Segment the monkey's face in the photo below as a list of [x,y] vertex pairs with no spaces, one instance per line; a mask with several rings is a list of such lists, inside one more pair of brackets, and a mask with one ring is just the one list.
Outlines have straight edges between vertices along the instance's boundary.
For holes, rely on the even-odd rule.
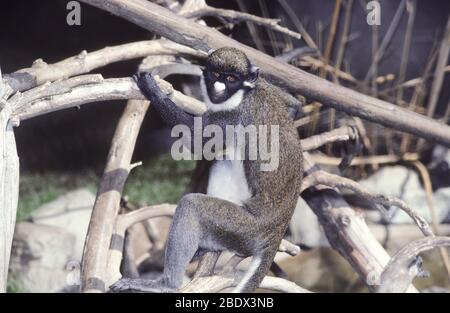
[[204,79],[206,88],[210,101],[215,104],[221,104],[227,100],[240,90],[251,88],[258,77],[258,69],[251,66],[251,65],[245,54],[238,50],[233,48],[220,48],[209,55],[204,72]]
[[224,102],[230,98],[234,94],[239,90],[243,88],[243,83],[245,79],[239,73],[233,72],[220,72],[220,70],[216,68],[207,68],[204,73],[205,84],[207,89],[208,95],[212,103],[220,104]]

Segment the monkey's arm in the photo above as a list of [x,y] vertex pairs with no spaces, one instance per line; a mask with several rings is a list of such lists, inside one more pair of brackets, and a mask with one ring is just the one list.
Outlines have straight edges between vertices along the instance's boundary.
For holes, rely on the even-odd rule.
[[[186,125],[190,130],[192,135],[196,133],[194,127],[200,126],[202,135],[205,127],[210,124],[218,126],[222,128],[222,133],[226,134],[225,130],[227,125],[237,122],[227,115],[233,115],[231,114],[217,114],[210,116],[208,112],[202,115],[200,125],[194,125],[194,116],[180,108],[162,91],[150,73],[143,72],[136,75],[134,77],[138,86],[147,99],[151,100],[151,105],[156,109],[166,124],[167,124],[171,127],[181,124]],[[193,151],[195,144],[195,136],[191,135],[190,142],[183,141],[184,145]],[[203,147],[210,138],[202,136],[201,146]]]
[[145,72],[141,72],[134,76],[137,84],[141,91],[145,96],[145,97],[151,101],[151,105],[156,109],[165,123],[172,127],[178,124],[183,124],[187,126],[192,130],[194,121],[194,116],[188,113],[177,106],[160,88],[150,73]]

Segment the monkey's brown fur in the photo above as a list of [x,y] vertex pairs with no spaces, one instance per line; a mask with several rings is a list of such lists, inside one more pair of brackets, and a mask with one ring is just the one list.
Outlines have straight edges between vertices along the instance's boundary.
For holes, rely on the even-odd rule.
[[[143,291],[164,291],[175,290],[180,287],[186,266],[198,250],[215,251],[229,250],[241,256],[251,256],[255,257],[254,267],[246,276],[238,291],[251,292],[257,288],[268,271],[281,240],[286,231],[300,193],[303,174],[302,169],[302,151],[298,134],[288,113],[284,91],[257,76],[245,54],[233,48],[221,48],[210,54],[206,66],[205,77],[213,71],[236,74],[242,81],[252,79],[253,88],[246,89],[242,101],[239,106],[230,111],[206,112],[203,116],[203,128],[210,124],[220,125],[224,131],[226,125],[255,125],[257,130],[261,124],[268,128],[267,145],[270,149],[270,132],[272,124],[279,127],[279,167],[272,171],[261,171],[261,165],[264,161],[259,154],[257,160],[244,159],[243,166],[248,186],[252,196],[241,205],[218,198],[198,193],[187,194],[179,201],[170,232],[166,251],[165,268],[162,277],[156,281],[133,280],[121,280],[111,288],[115,290],[137,289]],[[192,116],[180,109],[163,94],[149,74],[143,74],[138,80],[138,85],[160,113],[163,119],[171,126],[182,123],[192,127]],[[242,83],[241,89],[247,88]],[[262,138],[258,133],[258,141]]]

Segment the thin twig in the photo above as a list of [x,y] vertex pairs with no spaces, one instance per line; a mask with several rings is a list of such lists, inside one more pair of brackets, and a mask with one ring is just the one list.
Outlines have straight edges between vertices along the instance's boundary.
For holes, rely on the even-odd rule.
[[[415,86],[414,92],[410,101],[408,108],[410,110],[416,110],[416,107],[421,104],[422,100],[425,96],[425,88],[426,78],[432,70],[432,67],[437,57],[437,49],[436,51],[433,46],[430,51],[430,54],[427,61],[421,82]],[[410,134],[403,134],[401,143],[400,147],[402,153],[407,152],[412,138]]]
[[433,83],[431,89],[430,98],[427,109],[427,116],[432,117],[434,114],[437,104],[442,86],[444,78],[445,70],[449,56],[450,48],[450,16],[449,14],[446,27],[439,51],[438,59],[435,70]]
[[263,26],[276,31],[282,33],[286,34],[297,39],[301,39],[301,35],[297,33],[279,25],[280,20],[260,17],[248,13],[231,10],[215,8],[210,6],[206,4],[204,0],[195,0],[196,4],[194,6],[192,10],[185,11],[180,14],[187,18],[197,18],[207,16],[215,16],[219,17],[236,22],[245,21],[254,23],[258,25]]
[[397,29],[405,8],[406,6],[406,0],[401,0],[401,1],[398,7],[390,25],[374,57],[364,80],[367,83],[371,77],[373,77],[374,73],[373,71],[376,64],[378,64],[383,56]]
[[303,151],[309,151],[314,150],[326,144],[335,142],[346,141],[350,140],[355,139],[357,135],[356,131],[353,127],[347,126],[342,127],[338,128],[331,131],[312,136],[301,140],[301,143]]
[[[409,58],[409,54],[411,45],[411,41],[413,32],[413,27],[415,19],[416,13],[417,4],[417,0],[408,0],[406,6],[408,18],[405,37],[402,52],[401,62],[400,67],[397,83],[401,85],[404,81]],[[399,87],[397,91],[396,100],[397,105],[403,97],[403,88]]]
[[[349,166],[374,165],[374,164],[378,165],[383,164],[396,163],[408,161],[414,161],[419,159],[419,155],[416,153],[406,153],[401,156],[395,155],[380,155],[368,156],[354,157],[350,165]],[[326,156],[319,154],[314,154],[310,156],[316,163],[326,165],[331,165],[338,166],[341,162],[341,158],[331,157]]]
[[[437,237],[441,234],[439,230],[439,223],[433,198],[433,193],[432,182],[429,173],[427,169],[422,162],[418,161],[411,162],[417,169],[423,181],[426,194],[427,202],[430,213],[432,223],[431,225],[434,233]],[[449,281],[450,281],[450,262],[449,257],[447,252],[444,248],[440,248],[440,253],[444,266],[446,270]]]
[[308,46],[317,50],[318,50],[318,47],[314,41],[308,33],[300,20],[298,16],[292,9],[286,0],[278,0],[278,1],[297,29]]
[[[430,94],[430,99],[427,108],[427,117],[433,117],[435,112],[441,91],[444,79],[445,69],[449,57],[450,49],[450,14],[449,14],[446,27],[440,47],[439,54],[435,70],[434,78]],[[425,143],[424,139],[420,139],[417,144],[417,149],[420,151]]]
[[[256,46],[259,51],[266,53],[266,50],[263,44],[259,35],[259,31],[258,30],[253,23],[247,21],[245,22],[251,36],[254,41]],[[242,11],[248,14],[248,10],[246,6],[245,1],[241,0],[237,0],[237,3],[240,11]]]

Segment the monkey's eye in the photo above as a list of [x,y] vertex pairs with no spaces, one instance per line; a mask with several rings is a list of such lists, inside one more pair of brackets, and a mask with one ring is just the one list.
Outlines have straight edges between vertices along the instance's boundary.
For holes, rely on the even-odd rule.
[[217,72],[212,72],[213,77],[217,79],[219,78],[220,74]]
[[226,80],[231,83],[233,83],[237,81],[237,77],[232,75],[230,75],[226,77]]

